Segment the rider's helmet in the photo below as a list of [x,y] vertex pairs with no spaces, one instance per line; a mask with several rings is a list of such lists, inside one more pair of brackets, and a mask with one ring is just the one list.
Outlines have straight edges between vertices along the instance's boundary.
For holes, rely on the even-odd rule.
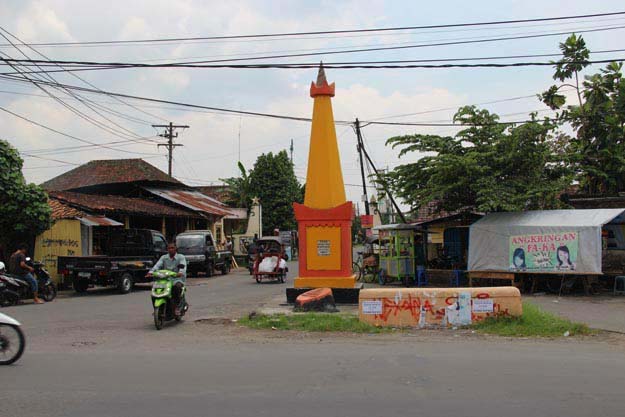
[[5,269],[5,265],[4,263],[0,261],[0,273],[4,273],[6,272]]

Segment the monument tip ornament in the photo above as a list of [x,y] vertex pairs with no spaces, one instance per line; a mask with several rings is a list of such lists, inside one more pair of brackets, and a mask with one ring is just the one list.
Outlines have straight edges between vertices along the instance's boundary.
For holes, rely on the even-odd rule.
[[314,101],[304,204],[294,203],[295,216],[298,222],[300,255],[299,260],[299,274],[294,283],[295,288],[355,288],[355,278],[352,272],[352,251],[351,226],[353,215],[352,203],[347,201],[346,198],[334,121],[331,99],[335,94],[335,83],[328,84],[324,69],[321,63],[316,82],[311,83],[310,94]]

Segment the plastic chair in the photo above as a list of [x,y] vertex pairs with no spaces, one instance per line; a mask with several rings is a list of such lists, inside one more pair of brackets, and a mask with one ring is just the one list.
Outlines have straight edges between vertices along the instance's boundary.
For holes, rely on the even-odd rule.
[[613,291],[614,295],[625,295],[625,276],[616,276],[615,279],[614,285],[614,289]]

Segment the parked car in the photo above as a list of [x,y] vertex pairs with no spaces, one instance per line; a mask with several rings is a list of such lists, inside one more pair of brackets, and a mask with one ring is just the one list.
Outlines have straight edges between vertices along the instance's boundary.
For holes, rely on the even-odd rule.
[[183,254],[187,261],[187,270],[189,275],[199,272],[204,272],[208,276],[212,276],[215,271],[221,271],[224,275],[230,272],[232,264],[232,252],[227,250],[217,250],[212,233],[208,230],[195,230],[182,232],[176,236],[176,244],[179,253]]
[[144,283],[151,282],[152,278],[146,276],[148,271],[167,250],[167,243],[165,237],[159,232],[146,229],[120,229],[114,231],[110,237],[108,246],[105,250],[106,256],[58,256],[58,272],[64,276],[64,281],[71,281],[75,292],[86,292],[90,286],[116,286],[120,293],[126,294],[131,291],[135,283]]

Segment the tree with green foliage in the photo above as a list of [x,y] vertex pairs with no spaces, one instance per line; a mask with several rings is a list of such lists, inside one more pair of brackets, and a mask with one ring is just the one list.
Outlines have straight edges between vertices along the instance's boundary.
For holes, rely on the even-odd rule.
[[364,230],[362,227],[361,218],[357,214],[352,220],[351,230],[352,238],[352,242],[354,243],[358,243],[359,241],[359,236],[365,234]]
[[30,241],[39,234],[50,228],[51,224],[51,210],[47,202],[47,195],[38,185],[26,183],[22,172],[23,162],[18,151],[6,141],[0,139],[0,246],[10,249],[20,241]]
[[259,156],[249,176],[251,193],[260,198],[263,216],[263,234],[270,234],[276,228],[283,230],[291,230],[296,229],[296,223],[292,206],[294,202],[303,202],[302,188],[296,178],[292,164],[286,151],[281,151],[275,155],[271,152]]
[[242,163],[239,161],[237,165],[241,175],[239,177],[235,177],[220,179],[222,181],[228,186],[227,199],[223,202],[233,207],[245,208],[249,210],[251,206],[251,202],[254,195],[251,195],[250,182],[250,177]]
[[435,201],[439,210],[453,211],[460,210],[487,212],[554,208],[562,206],[558,196],[572,179],[566,167],[560,163],[556,125],[548,119],[540,120],[532,113],[530,122],[519,125],[500,124],[498,116],[472,106],[465,106],[456,113],[453,120],[466,127],[454,136],[423,135],[417,134],[390,138],[386,144],[401,148],[400,157],[416,152],[426,153],[419,161],[398,166],[385,177],[394,192],[414,209]]
[[[613,62],[594,74],[585,76],[580,87],[580,72],[589,65],[588,61],[590,53],[582,37],[573,34],[560,46],[563,56],[557,63],[553,78],[562,84],[551,87],[539,97],[552,109],[558,111],[557,116],[561,124],[571,126],[575,132],[563,148],[567,163],[576,171],[582,193],[594,195],[612,195],[625,190],[625,80],[622,76],[622,64]],[[575,91],[577,99],[575,104],[567,105],[566,96],[561,93],[561,87],[568,87]]]

